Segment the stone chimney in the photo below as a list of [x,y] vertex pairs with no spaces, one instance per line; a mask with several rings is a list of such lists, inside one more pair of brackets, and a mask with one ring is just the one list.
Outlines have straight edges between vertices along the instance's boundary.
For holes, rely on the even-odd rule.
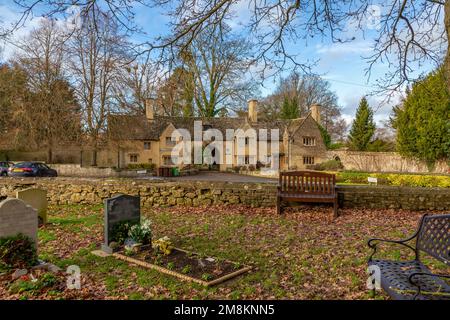
[[321,114],[320,116],[321,109],[321,105],[319,104],[313,104],[310,108],[310,112],[313,119],[319,124],[321,124]]
[[254,99],[253,99],[248,102],[248,118],[250,122],[257,122],[257,109],[258,101]]
[[145,99],[145,110],[146,118],[149,120],[154,120],[154,108],[153,110],[154,99],[152,98],[149,98]]

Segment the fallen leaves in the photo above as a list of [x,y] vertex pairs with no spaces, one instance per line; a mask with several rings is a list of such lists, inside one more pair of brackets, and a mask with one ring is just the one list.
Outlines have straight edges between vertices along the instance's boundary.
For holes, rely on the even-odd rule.
[[[62,284],[57,293],[45,291],[29,298],[41,299],[194,299],[369,299],[369,293],[365,286],[366,282],[367,259],[370,252],[366,244],[369,237],[397,238],[409,235],[414,231],[423,213],[403,210],[341,209],[339,218],[332,219],[332,209],[327,206],[302,206],[286,209],[284,215],[277,215],[274,208],[253,208],[235,205],[231,206],[143,208],[142,213],[153,221],[153,233],[155,238],[167,236],[173,240],[175,246],[207,255],[252,265],[254,269],[247,274],[212,289],[185,283],[154,271],[150,271],[108,258],[91,257],[87,248],[98,246],[102,241],[103,231],[102,206],[56,206],[49,208],[50,224],[40,229],[39,253],[44,257],[51,257],[54,263],[66,268],[68,264],[80,264],[82,271],[82,290],[68,290]],[[7,290],[11,276],[0,276],[0,297],[4,299],[17,299],[21,296],[12,294]],[[387,255],[404,255],[395,248],[386,248]],[[380,292],[379,297],[387,297]]]

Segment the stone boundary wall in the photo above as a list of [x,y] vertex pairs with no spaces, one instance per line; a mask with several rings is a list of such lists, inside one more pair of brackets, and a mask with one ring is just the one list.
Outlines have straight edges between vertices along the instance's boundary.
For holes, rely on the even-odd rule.
[[435,188],[413,187],[383,186],[346,186],[337,186],[339,201],[340,205],[344,207],[351,207],[378,208],[404,209],[413,210],[450,210],[450,188]]
[[91,177],[106,177],[110,176],[112,177],[117,175],[115,170],[111,168],[84,167],[82,167],[78,164],[53,164],[49,166],[58,171],[58,176],[68,176]]
[[[275,207],[276,199],[276,185],[268,183],[191,182],[166,182],[134,181],[130,179],[112,180],[93,179],[89,180],[72,179],[46,179],[23,181],[8,178],[0,181],[0,198],[5,196],[14,197],[16,191],[31,187],[42,188],[48,190],[48,199],[51,204],[101,204],[104,199],[120,194],[139,195],[143,206],[153,206],[157,207],[179,205],[206,206],[216,204],[242,204],[255,207]],[[338,186],[337,189],[341,206],[346,207],[385,208],[420,210],[450,210],[450,188],[425,188],[381,186]]]
[[[345,170],[352,170],[370,172],[395,172],[428,173],[429,171],[425,162],[403,157],[399,154],[395,152],[365,152],[342,150],[329,150],[327,153],[327,158],[332,159],[339,157],[343,165]],[[433,173],[450,173],[450,167],[446,161],[438,161],[435,165]]]
[[148,174],[137,173],[141,170],[123,170],[117,171],[112,168],[90,167],[89,166],[83,167],[78,164],[51,164],[50,167],[58,171],[58,176],[65,177],[80,177],[84,178],[86,177],[103,178],[112,177],[110,178],[119,177],[133,177],[144,176]]

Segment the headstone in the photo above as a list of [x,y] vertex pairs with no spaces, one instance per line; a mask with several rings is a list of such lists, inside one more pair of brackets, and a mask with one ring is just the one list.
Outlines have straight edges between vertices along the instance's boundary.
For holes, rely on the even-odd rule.
[[47,191],[42,189],[32,188],[21,190],[16,192],[16,198],[23,200],[27,204],[37,210],[40,224],[47,224],[47,209],[48,205],[47,196]]
[[375,177],[368,177],[368,182],[369,184],[374,183],[376,186],[377,184],[377,178]]
[[20,199],[8,198],[0,203],[0,237],[13,236],[21,233],[31,238],[35,243],[37,250],[37,240],[38,226],[37,211]]
[[119,224],[127,222],[132,223],[140,223],[140,198],[138,197],[127,195],[119,195],[105,200],[104,211],[104,242],[101,249],[107,253],[111,254],[113,250],[110,246],[111,243],[118,241],[114,238],[113,229]]

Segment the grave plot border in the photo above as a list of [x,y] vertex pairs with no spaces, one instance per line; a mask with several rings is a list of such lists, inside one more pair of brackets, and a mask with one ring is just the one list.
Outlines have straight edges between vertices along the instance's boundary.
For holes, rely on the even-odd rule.
[[[233,272],[211,281],[206,281],[177,272],[168,269],[160,266],[137,259],[116,252],[111,255],[120,260],[138,265],[148,269],[156,270],[162,273],[170,275],[189,282],[194,282],[204,286],[209,287],[220,284],[226,281],[236,277],[247,272],[253,268],[251,266],[245,265],[239,269]],[[176,250],[187,253],[196,254],[179,248],[173,248]],[[235,262],[228,260],[224,261],[231,263],[235,263]]]

